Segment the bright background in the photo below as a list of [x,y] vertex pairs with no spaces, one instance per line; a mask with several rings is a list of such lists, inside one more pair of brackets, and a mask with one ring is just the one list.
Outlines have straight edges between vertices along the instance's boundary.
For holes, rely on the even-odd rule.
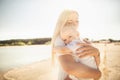
[[53,33],[59,14],[65,9],[72,9],[78,11],[79,15],[80,22],[79,29],[80,32],[82,37],[91,39],[95,40],[102,39],[110,39],[108,38],[116,39],[120,39],[120,1],[118,0],[63,0],[65,1],[59,0],[0,0],[0,40],[15,39],[37,38],[47,37],[51,37]]

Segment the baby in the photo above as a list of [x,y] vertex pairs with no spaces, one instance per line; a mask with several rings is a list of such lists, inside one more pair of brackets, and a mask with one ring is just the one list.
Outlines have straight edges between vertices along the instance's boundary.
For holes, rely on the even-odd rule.
[[[77,57],[77,55],[76,50],[81,47],[83,46],[79,46],[81,45],[77,43],[85,43],[85,42],[81,40],[79,36],[79,32],[74,29],[74,28],[70,26],[67,26],[63,28],[60,34],[61,37],[65,44],[65,46],[72,50],[73,54],[72,52],[72,55],[76,62],[80,62],[92,68],[97,69],[98,69],[98,66],[94,57],[93,56],[89,56],[81,58]],[[73,80],[79,80],[77,78],[71,75],[69,75],[69,79],[70,78]],[[87,78],[86,80],[88,80]]]

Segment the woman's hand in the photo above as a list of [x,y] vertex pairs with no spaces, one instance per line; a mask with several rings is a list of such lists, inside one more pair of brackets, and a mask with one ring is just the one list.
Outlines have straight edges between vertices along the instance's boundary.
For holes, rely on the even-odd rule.
[[98,49],[94,47],[89,44],[83,43],[79,43],[77,44],[83,47],[81,47],[76,50],[77,56],[81,57],[79,58],[87,56],[99,57],[100,54]]

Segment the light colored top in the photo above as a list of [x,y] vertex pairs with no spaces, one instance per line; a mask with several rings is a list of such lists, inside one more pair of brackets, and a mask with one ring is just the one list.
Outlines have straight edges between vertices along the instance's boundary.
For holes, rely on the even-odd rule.
[[[57,64],[58,66],[57,71],[58,69],[57,73],[58,71],[58,76],[57,80],[65,80],[65,79],[67,76],[68,75],[63,69],[59,62],[59,59]],[[65,45],[61,38],[59,37],[61,36],[58,36],[55,41],[54,44],[55,47],[59,46],[60,47],[64,47]],[[65,54],[56,53],[57,58],[58,57],[62,55],[63,55]]]

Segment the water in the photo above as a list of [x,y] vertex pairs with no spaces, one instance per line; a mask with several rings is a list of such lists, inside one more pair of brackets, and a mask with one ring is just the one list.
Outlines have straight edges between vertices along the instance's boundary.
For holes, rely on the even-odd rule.
[[14,46],[0,47],[0,71],[5,70],[6,70],[16,67],[32,63],[38,61],[39,61],[50,58],[51,50],[51,46],[41,45],[34,45],[30,46]]

